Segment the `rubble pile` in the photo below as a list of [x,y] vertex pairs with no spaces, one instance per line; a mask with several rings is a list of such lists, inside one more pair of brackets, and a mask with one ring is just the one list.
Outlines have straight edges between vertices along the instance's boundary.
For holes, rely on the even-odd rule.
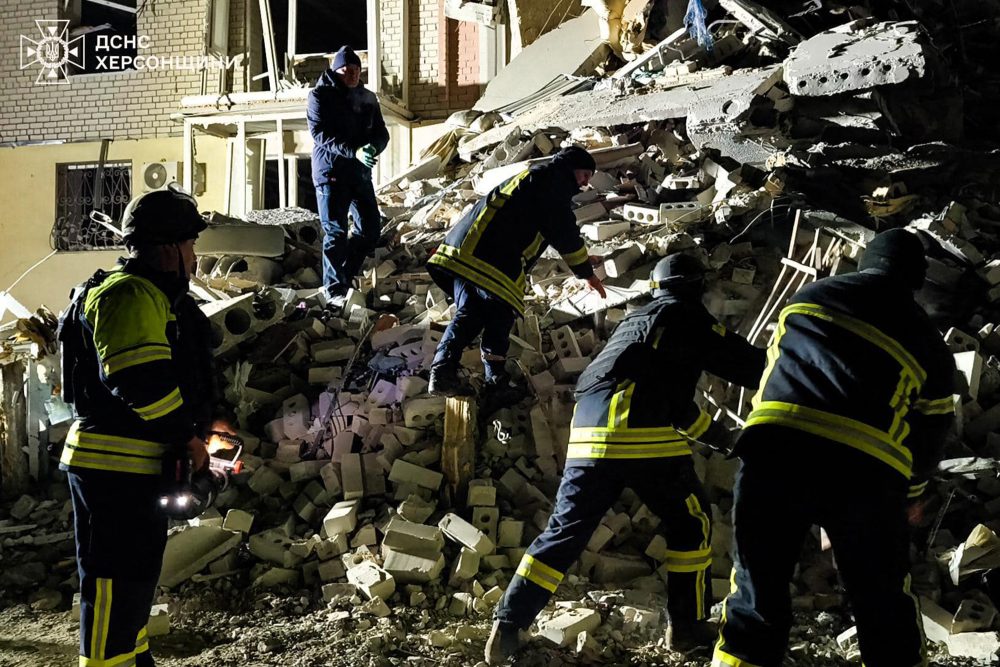
[[[199,243],[198,275],[192,286],[214,326],[212,343],[244,449],[243,470],[211,511],[171,530],[160,584],[182,601],[207,592],[232,599],[290,593],[298,611],[362,634],[381,649],[440,650],[463,665],[479,652],[486,622],[529,543],[546,525],[564,461],[575,380],[631,306],[646,295],[650,267],[668,252],[689,251],[711,270],[707,307],[722,323],[763,347],[784,300],[806,281],[852,270],[858,254],[877,229],[905,225],[919,231],[930,245],[928,283],[917,297],[940,326],[962,376],[956,424],[915,541],[920,548],[912,588],[921,598],[927,634],[941,654],[993,662],[1000,651],[1000,249],[999,156],[978,112],[999,89],[997,73],[969,63],[976,30],[943,40],[951,24],[932,12],[910,17],[901,8],[818,6],[783,19],[748,0],[721,0],[708,46],[678,30],[640,51],[614,49],[596,77],[554,83],[517,104],[454,115],[449,130],[410,170],[380,190],[386,240],[341,309],[329,308],[319,282],[319,219],[303,208],[256,212],[245,222],[214,215]],[[571,143],[587,146],[599,165],[590,187],[575,197],[575,214],[609,292],[605,301],[571,278],[557,255],[547,255],[532,268],[527,313],[512,332],[509,369],[526,389],[523,401],[503,408],[428,396],[426,375],[438,340],[455,310],[422,268],[449,228],[490,188]],[[666,556],[656,517],[628,490],[603,521],[534,629],[539,644],[575,654],[574,660],[613,663],[652,659],[663,638],[663,581],[653,568]],[[0,512],[0,590],[41,610],[58,608],[75,585],[67,492],[54,482],[45,500],[28,494]],[[794,608],[803,621],[792,634],[794,664],[834,664],[857,658],[857,644],[829,545],[818,528],[795,577]],[[737,462],[705,449],[694,458],[713,504],[712,587],[717,600],[729,591],[732,485]],[[748,396],[706,377],[699,399],[734,426],[747,414]],[[469,348],[462,364],[474,378],[479,372],[479,351]],[[982,78],[971,101],[968,80]]]

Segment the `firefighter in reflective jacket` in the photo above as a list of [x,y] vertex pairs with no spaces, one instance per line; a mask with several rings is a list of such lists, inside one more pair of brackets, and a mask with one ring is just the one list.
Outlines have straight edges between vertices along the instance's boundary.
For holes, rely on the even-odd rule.
[[502,183],[481,200],[448,234],[429,261],[428,270],[437,284],[454,299],[457,311],[439,343],[431,368],[429,392],[440,395],[471,393],[457,374],[463,350],[482,332],[481,348],[487,390],[504,390],[509,379],[504,369],[510,332],[516,316],[524,314],[525,274],[550,243],[559,252],[576,276],[585,280],[604,297],[605,293],[601,282],[594,274],[587,248],[580,235],[572,209],[572,197],[588,184],[595,170],[595,161],[584,149],[574,146],[562,150],[547,164],[530,168]]
[[604,349],[582,374],[576,386],[577,403],[573,417],[566,464],[554,509],[545,531],[529,546],[497,610],[493,630],[486,648],[486,660],[496,665],[517,650],[519,629],[526,629],[549,600],[573,562],[580,556],[601,520],[626,487],[631,487],[660,519],[668,550],[659,572],[666,576],[671,648],[683,651],[698,645],[710,646],[715,634],[704,620],[712,602],[709,581],[711,530],[710,506],[694,470],[689,438],[722,443],[729,431],[698,407],[692,398],[703,370],[746,387],[756,388],[764,367],[765,353],[723,328],[702,306],[703,270],[698,260],[676,253],[658,262],[652,277],[654,300],[621,321]]
[[736,451],[742,460],[734,491],[735,552],[732,594],[725,600],[713,665],[717,667],[776,667],[782,663],[792,621],[789,584],[804,539],[812,524],[822,525],[829,537],[857,624],[862,660],[869,667],[910,667],[927,664],[919,605],[910,590],[907,504],[922,495],[953,414],[953,360],[934,325],[913,298],[927,271],[923,245],[915,234],[892,229],[873,238],[859,264],[860,272],[823,279],[801,290],[781,312],[775,337],[768,351],[768,366]]
[[206,226],[192,197],[172,188],[143,195],[127,206],[122,225],[131,257],[110,271],[99,271],[76,291],[59,327],[66,397],[78,417],[67,436],[59,467],[67,472],[73,505],[81,600],[80,667],[153,666],[145,628],[160,571],[168,521],[158,508],[167,447],[187,448],[196,469],[208,464],[206,444],[196,433],[210,423],[212,372],[208,321],[187,294],[188,278],[195,263],[194,240]]

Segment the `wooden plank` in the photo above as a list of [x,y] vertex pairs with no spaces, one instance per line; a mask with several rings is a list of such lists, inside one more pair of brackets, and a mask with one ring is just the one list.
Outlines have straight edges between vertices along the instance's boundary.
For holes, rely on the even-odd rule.
[[17,496],[27,491],[29,486],[28,461],[24,451],[27,445],[27,433],[26,429],[27,411],[25,392],[25,377],[26,367],[24,362],[16,360],[0,366],[0,444],[0,496],[5,497]]
[[473,478],[475,470],[477,414],[477,408],[474,397],[453,397],[446,400],[444,427],[444,434],[441,459],[442,470],[447,480],[456,506],[461,507],[465,505],[469,481]]

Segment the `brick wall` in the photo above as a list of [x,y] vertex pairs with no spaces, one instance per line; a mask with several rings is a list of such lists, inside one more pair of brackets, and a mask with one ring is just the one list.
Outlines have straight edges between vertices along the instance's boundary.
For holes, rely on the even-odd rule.
[[442,38],[444,31],[443,0],[410,0],[409,71],[409,91],[408,108],[415,113],[427,116],[445,116],[444,111],[447,107],[445,86],[439,76],[441,72],[441,62],[439,51],[444,42]]
[[481,97],[480,70],[479,24],[471,22],[463,22],[447,19],[448,46],[446,54],[447,67],[448,103],[453,108],[469,108]]
[[479,66],[479,27],[476,23],[458,21],[444,17],[443,0],[410,0],[410,32],[409,55],[410,60],[409,109],[427,118],[444,118],[453,111],[469,108],[479,97],[482,89]]
[[[51,140],[97,140],[103,138],[147,138],[181,135],[182,126],[169,118],[183,95],[218,91],[218,72],[207,71],[207,89],[203,89],[203,75],[199,71],[160,69],[69,76],[69,83],[62,85],[35,85],[36,67],[19,70],[20,35],[38,36],[35,19],[59,19],[59,0],[27,0],[22,2],[5,2],[4,21],[0,28],[0,97],[6,101],[0,108],[0,142]],[[200,57],[203,53],[208,20],[209,0],[163,0],[149,3],[147,9],[138,18],[138,35],[148,35],[152,47],[138,51],[143,56],[181,56]],[[242,10],[236,8],[245,0],[234,0],[232,18],[242,17]],[[242,27],[238,37],[242,42]]]
[[404,74],[403,69],[403,36],[404,0],[381,0],[380,14],[380,38],[383,87],[383,91],[397,99],[401,99]]

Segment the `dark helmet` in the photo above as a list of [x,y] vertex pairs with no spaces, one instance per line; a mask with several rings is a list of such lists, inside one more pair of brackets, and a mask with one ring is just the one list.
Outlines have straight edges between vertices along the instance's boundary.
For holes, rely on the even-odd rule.
[[572,170],[581,169],[592,171],[596,171],[596,162],[589,152],[579,146],[571,145],[560,150],[553,158],[551,164],[563,166],[567,167]]
[[878,234],[869,242],[858,264],[859,270],[885,274],[896,278],[912,289],[919,289],[924,281],[928,264],[925,257],[926,251],[923,243],[918,235],[902,229],[891,229]]
[[650,287],[654,297],[662,296],[671,291],[696,288],[700,291],[703,284],[705,270],[700,261],[690,256],[680,253],[674,253],[663,258],[656,264],[650,278]]
[[208,226],[198,210],[196,200],[173,183],[167,189],[150,192],[133,199],[127,206],[123,214],[122,227],[125,243],[131,247],[142,245],[169,245],[195,238]]

